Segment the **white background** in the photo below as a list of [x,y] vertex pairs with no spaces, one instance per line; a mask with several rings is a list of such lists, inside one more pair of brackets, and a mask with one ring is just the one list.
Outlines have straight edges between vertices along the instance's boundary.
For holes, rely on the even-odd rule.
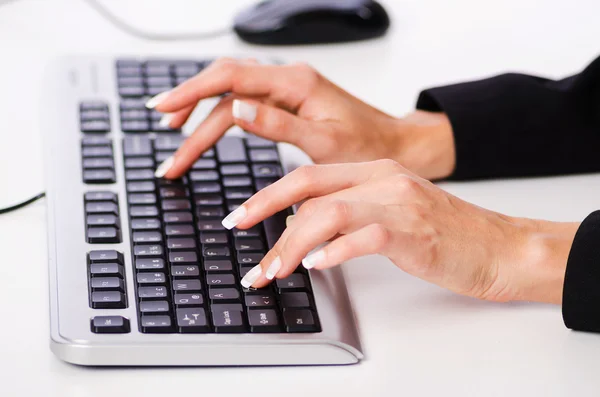
[[[367,359],[358,365],[345,367],[247,368],[90,369],[62,363],[49,352],[48,343],[45,207],[42,201],[26,209],[0,217],[0,396],[185,396],[276,395],[295,396],[326,395],[374,395],[531,396],[596,395],[600,389],[597,364],[600,357],[600,336],[574,333],[563,328],[559,307],[528,303],[494,304],[457,296],[403,274],[381,258],[368,258],[345,265]],[[43,190],[41,139],[45,126],[39,115],[43,71],[48,62],[59,55],[72,53],[115,54],[172,54],[192,56],[223,54],[263,54],[310,62],[332,80],[368,102],[399,116],[411,110],[420,88],[481,77],[511,70],[558,77],[579,71],[600,52],[600,3],[596,0],[569,1],[557,0],[398,0],[385,2],[394,23],[386,38],[357,44],[276,49],[245,45],[233,35],[206,41],[163,43],[142,41],[116,30],[80,0],[18,0],[0,8],[0,208]],[[442,185],[453,193],[483,206],[510,214],[558,220],[579,220],[600,206],[600,175]],[[245,1],[171,0],[167,1],[102,0],[114,11],[142,29],[164,31],[202,31],[226,26]]]

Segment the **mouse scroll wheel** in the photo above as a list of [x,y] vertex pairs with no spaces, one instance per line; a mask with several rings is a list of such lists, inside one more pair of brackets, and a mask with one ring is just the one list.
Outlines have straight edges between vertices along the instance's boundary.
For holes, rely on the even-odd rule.
[[368,8],[367,7],[363,7],[359,9],[358,14],[361,18],[365,19],[369,19],[372,15],[372,11]]

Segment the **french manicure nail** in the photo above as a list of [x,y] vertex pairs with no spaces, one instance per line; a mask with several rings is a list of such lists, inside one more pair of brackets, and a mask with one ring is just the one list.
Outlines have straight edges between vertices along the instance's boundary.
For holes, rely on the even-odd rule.
[[159,126],[164,127],[169,127],[171,122],[173,119],[175,115],[174,113],[167,113],[163,115],[159,122]]
[[290,215],[286,217],[286,227],[290,227],[289,226],[292,222],[295,216],[296,215]]
[[243,277],[241,281],[241,285],[245,288],[248,288],[258,279],[262,272],[262,268],[261,268],[260,264],[254,267]]
[[247,211],[245,206],[241,205],[222,220],[222,224],[225,228],[230,230],[239,224],[247,215]]
[[318,251],[309,255],[302,260],[302,262],[303,266],[307,269],[311,269],[320,264],[324,262],[325,258],[325,253],[322,249]]
[[171,156],[168,158],[162,163],[159,166],[156,170],[154,174],[156,178],[162,178],[169,170],[173,165],[174,163],[174,156]]
[[276,275],[280,269],[282,265],[282,263],[279,257],[276,257],[270,265],[267,270],[265,275],[268,280],[272,280]]
[[147,108],[152,109],[154,108],[167,98],[167,97],[170,93],[170,91],[166,91],[156,95],[148,100],[145,105]]
[[245,121],[251,123],[256,119],[257,113],[257,107],[241,100],[235,99],[232,106],[232,113],[234,118],[240,119]]

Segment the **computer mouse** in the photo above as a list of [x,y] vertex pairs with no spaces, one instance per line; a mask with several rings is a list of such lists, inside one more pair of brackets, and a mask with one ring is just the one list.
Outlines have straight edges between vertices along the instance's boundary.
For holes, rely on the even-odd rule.
[[356,41],[378,37],[385,34],[390,24],[389,16],[383,7],[378,3],[372,0],[266,0],[241,12],[235,17],[234,30],[242,40],[255,44],[270,45],[280,45],[330,43]]

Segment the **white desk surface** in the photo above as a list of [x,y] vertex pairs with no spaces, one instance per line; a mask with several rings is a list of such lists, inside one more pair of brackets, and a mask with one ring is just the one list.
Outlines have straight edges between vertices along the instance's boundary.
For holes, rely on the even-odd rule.
[[[91,369],[64,364],[49,351],[46,254],[45,205],[41,202],[0,218],[0,396],[252,396],[400,395],[415,396],[556,396],[597,394],[600,387],[597,364],[600,357],[600,335],[573,333],[563,327],[559,307],[532,303],[494,304],[457,296],[408,276],[380,258],[371,258],[347,264],[345,269],[360,328],[366,359],[358,365],[345,367],[247,368]],[[45,122],[39,118],[40,90],[45,65],[58,55],[71,53],[182,54],[261,53],[310,62],[331,79],[367,101],[398,116],[411,110],[420,88],[512,70],[560,76],[578,71],[599,53],[600,3],[596,0],[578,0],[577,5],[559,0],[509,0],[490,2],[475,0],[389,0],[385,2],[393,18],[393,30],[382,40],[346,45],[272,49],[246,45],[232,35],[207,41],[164,43],[141,41],[116,30],[80,0],[20,0],[0,7],[0,207],[42,191],[41,140]],[[558,220],[580,220],[600,206],[600,174],[565,178],[444,184],[452,193],[486,207],[510,214]],[[244,1],[172,0],[167,2],[111,0],[111,7],[127,15],[128,10],[154,7],[140,23],[149,28],[160,20],[179,20],[181,28],[209,29],[225,22]],[[181,15],[169,11],[180,7]]]

